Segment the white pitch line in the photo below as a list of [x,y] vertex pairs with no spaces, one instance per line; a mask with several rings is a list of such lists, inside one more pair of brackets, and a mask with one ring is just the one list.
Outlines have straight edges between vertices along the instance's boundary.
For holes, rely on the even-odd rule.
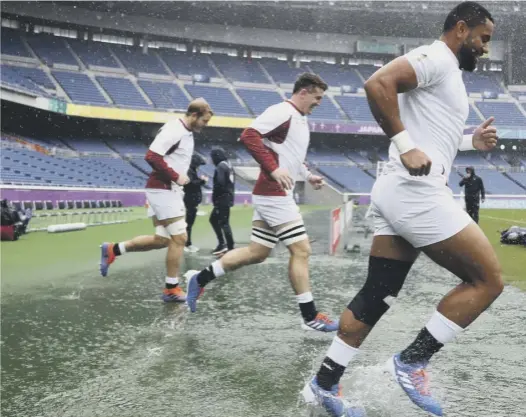
[[517,220],[513,220],[506,218],[497,217],[482,215],[481,217],[490,219],[497,220],[505,221],[513,223],[524,224],[526,225],[526,221]]

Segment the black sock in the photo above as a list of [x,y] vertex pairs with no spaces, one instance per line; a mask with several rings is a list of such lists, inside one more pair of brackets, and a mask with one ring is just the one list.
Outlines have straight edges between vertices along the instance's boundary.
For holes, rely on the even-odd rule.
[[120,246],[119,248],[119,243],[114,243],[112,249],[113,249],[113,253],[115,256],[119,256],[121,255]]
[[166,289],[171,289],[175,288],[180,284],[172,284],[166,283],[165,285]]
[[197,277],[197,281],[200,287],[202,288],[206,286],[209,282],[216,278],[215,274],[214,274],[212,266],[210,264],[210,266],[204,269],[199,273]]
[[342,365],[338,364],[328,357],[325,358],[316,376],[318,385],[325,390],[330,391],[334,385],[338,384],[346,368]]
[[400,357],[401,361],[408,364],[425,361],[429,361],[433,355],[441,349],[444,345],[436,340],[427,329],[424,327],[413,342],[403,351],[401,353]]
[[313,300],[309,302],[303,303],[299,303],[299,305],[303,319],[307,322],[314,320],[317,315],[317,311]]

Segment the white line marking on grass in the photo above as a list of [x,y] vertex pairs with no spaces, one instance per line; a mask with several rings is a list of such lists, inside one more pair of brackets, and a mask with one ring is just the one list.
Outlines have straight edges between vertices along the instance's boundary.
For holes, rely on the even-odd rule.
[[513,220],[508,218],[496,217],[483,215],[480,217],[489,219],[505,221],[520,224],[525,224],[526,226],[526,221],[517,220]]

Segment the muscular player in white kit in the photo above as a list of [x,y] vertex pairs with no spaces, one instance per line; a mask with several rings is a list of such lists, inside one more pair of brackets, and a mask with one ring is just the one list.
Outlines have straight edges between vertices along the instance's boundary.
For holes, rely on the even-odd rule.
[[171,121],[162,126],[150,146],[145,159],[152,167],[152,172],[149,177],[146,186],[146,195],[149,205],[148,213],[152,218],[155,229],[155,236],[139,236],[127,242],[115,243],[104,243],[101,247],[101,257],[100,268],[102,276],[106,276],[110,265],[116,258],[126,252],[133,252],[153,250],[168,246],[166,261],[167,272],[165,288],[162,297],[165,302],[186,302],[186,296],[183,290],[179,287],[179,266],[186,239],[185,205],[183,199],[184,194],[183,187],[189,180],[187,174],[194,148],[194,140],[193,133],[198,132],[207,125],[213,114],[209,104],[203,99],[195,99],[189,104],[186,114],[182,118]]
[[375,221],[375,233],[370,254],[368,274],[365,284],[341,316],[339,329],[317,375],[304,387],[303,394],[306,401],[321,405],[334,417],[365,416],[363,408],[350,406],[338,396],[339,380],[350,362],[359,352],[358,348],[398,294],[410,269],[420,252],[424,252],[428,257],[460,278],[462,282],[442,299],[432,317],[409,347],[389,359],[387,366],[400,386],[414,403],[424,410],[438,416],[444,415],[441,406],[432,396],[428,386],[426,368],[431,357],[476,319],[503,291],[500,266],[494,251],[483,232],[455,202],[446,182],[457,151],[473,149],[488,151],[497,144],[496,129],[490,126],[492,118],[481,124],[472,135],[462,136],[469,111],[469,104],[461,70],[474,71],[478,57],[487,52],[494,25],[492,16],[485,8],[474,2],[463,2],[452,10],[445,21],[442,37],[430,45],[420,47],[380,69],[366,82],[365,89],[372,113],[392,142],[389,151],[390,159],[383,174],[377,180],[372,191],[372,211]]

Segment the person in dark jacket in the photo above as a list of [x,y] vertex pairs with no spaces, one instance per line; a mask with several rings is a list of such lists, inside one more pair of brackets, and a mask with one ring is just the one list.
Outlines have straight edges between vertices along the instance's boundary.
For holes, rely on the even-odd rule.
[[233,168],[231,164],[227,159],[225,151],[220,148],[211,150],[211,157],[213,162],[216,167],[213,180],[213,187],[212,200],[214,208],[210,217],[210,221],[218,240],[218,245],[213,252],[214,255],[220,256],[234,248],[234,241],[232,231],[229,223],[230,209],[233,205],[234,201],[234,195],[235,177]]
[[187,236],[187,240],[185,248],[184,247],[185,252],[195,253],[200,249],[193,245],[191,239],[191,231],[196,218],[197,208],[202,201],[202,186],[204,186],[208,180],[208,176],[204,175],[199,176],[197,171],[198,171],[199,166],[204,165],[206,162],[202,156],[193,153],[189,169],[187,173],[189,181],[184,187],[184,202],[186,210]]
[[485,191],[483,181],[479,176],[475,175],[475,171],[474,167],[467,167],[466,170],[467,175],[460,181],[459,185],[465,187],[465,197],[466,211],[477,224],[479,221],[479,217],[480,201],[485,202]]

